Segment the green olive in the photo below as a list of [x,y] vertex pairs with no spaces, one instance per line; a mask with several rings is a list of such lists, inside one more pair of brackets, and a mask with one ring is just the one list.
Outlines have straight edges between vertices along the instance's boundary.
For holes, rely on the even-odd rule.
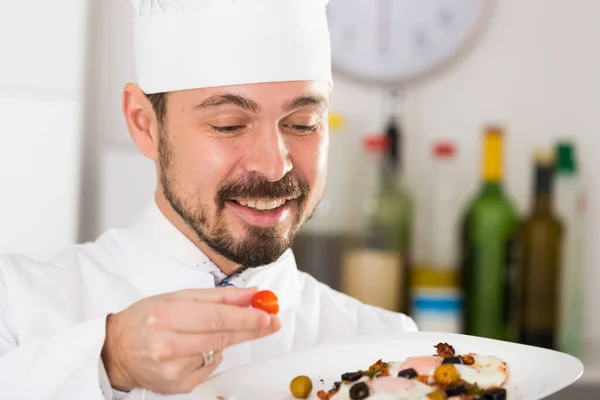
[[445,400],[446,398],[446,397],[443,392],[436,391],[428,394],[427,393],[427,398],[431,400]]
[[308,398],[312,390],[312,382],[310,378],[306,376],[298,376],[292,380],[290,384],[290,388],[292,395],[296,398],[300,399],[304,399]]

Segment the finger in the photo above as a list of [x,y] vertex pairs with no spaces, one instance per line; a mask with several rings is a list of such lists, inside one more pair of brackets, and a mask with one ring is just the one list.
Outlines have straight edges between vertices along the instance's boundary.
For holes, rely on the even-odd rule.
[[227,296],[220,302],[224,304],[235,305],[243,307],[250,307],[254,296],[258,292],[258,288],[254,287],[255,288],[249,288],[243,293],[238,293],[233,297]]
[[251,299],[258,290],[256,287],[248,288],[220,287],[221,288],[205,289],[188,289],[171,293],[165,296],[165,299],[170,300],[183,300],[204,302],[243,305],[250,305]]
[[[205,365],[204,355],[203,357],[202,352],[196,352],[192,354],[184,356],[183,358],[180,358],[186,367],[186,371],[188,371],[188,374],[199,370],[207,370],[210,372],[218,367],[218,365],[222,362],[223,358],[223,352],[219,351],[213,350],[213,361],[210,365]],[[203,351],[208,352],[209,350]]]
[[196,355],[177,360],[176,362],[166,363],[162,378],[168,382],[173,382],[175,391],[172,393],[190,393],[201,383],[205,381],[218,367],[221,363],[223,359],[223,354],[219,352],[215,352],[213,362],[209,365],[204,365],[204,359],[202,355]]
[[184,358],[193,355],[200,355],[204,352],[208,351],[221,352],[232,346],[269,336],[279,331],[280,327],[280,323],[277,317],[275,322],[268,327],[260,330],[229,332],[223,332],[204,334],[179,334],[173,338],[169,346],[170,354],[170,358]]
[[189,374],[185,381],[186,386],[187,386],[193,391],[196,387],[205,382],[221,363],[223,359],[223,353],[215,353],[215,359],[214,363],[208,366],[199,367],[203,362],[202,356],[196,356],[197,361],[195,370]]
[[272,323],[273,317],[262,310],[225,304],[205,303],[190,301],[171,301],[157,304],[150,313],[147,322],[148,326],[156,329],[184,333],[207,333],[227,331],[242,331],[257,330],[266,328]]

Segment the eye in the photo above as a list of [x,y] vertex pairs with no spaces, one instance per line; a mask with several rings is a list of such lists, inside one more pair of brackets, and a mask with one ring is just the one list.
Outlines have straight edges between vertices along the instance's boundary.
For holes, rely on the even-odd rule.
[[302,133],[313,132],[317,130],[318,129],[318,125],[302,125],[293,124],[289,125],[286,125],[292,129]]
[[236,132],[241,129],[244,128],[244,125],[240,125],[222,126],[215,126],[211,125],[211,128],[216,131],[222,133],[232,133]]

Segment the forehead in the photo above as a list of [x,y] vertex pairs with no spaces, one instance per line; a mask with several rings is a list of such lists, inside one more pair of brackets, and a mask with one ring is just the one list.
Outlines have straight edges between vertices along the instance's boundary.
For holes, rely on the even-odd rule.
[[321,81],[297,81],[293,82],[279,82],[229,86],[210,88],[194,89],[170,93],[169,98],[169,102],[184,108],[192,108],[216,96],[223,95],[234,95],[250,99],[260,105],[262,109],[270,109],[281,108],[282,105],[296,98],[303,96],[319,96],[329,101],[331,89],[329,83]]

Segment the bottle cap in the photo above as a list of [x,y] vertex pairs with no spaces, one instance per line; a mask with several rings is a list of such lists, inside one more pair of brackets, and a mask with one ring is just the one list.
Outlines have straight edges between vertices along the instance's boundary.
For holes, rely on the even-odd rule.
[[490,125],[486,127],[484,136],[483,145],[482,175],[484,180],[490,182],[496,182],[501,180],[503,175],[503,171],[504,133],[503,128],[497,125]]
[[552,148],[539,148],[534,152],[535,168],[535,192],[537,195],[544,194],[551,194],[553,186],[554,156],[554,152]]
[[575,147],[573,143],[569,141],[561,141],[557,143],[555,151],[556,151],[556,169],[558,173],[575,173],[577,169],[575,158]]
[[485,128],[485,130],[486,134],[491,135],[503,135],[505,130],[504,127],[498,124],[488,124]]
[[456,148],[453,142],[446,141],[440,141],[435,143],[433,147],[433,153],[435,158],[452,158],[456,153]]
[[370,135],[365,138],[363,142],[363,147],[369,152],[375,152],[377,153],[386,151],[391,145],[391,139],[385,135],[381,134],[377,134],[375,135]]
[[549,148],[541,148],[536,150],[534,156],[536,164],[537,164],[541,166],[553,166],[555,161],[555,156],[553,150]]

